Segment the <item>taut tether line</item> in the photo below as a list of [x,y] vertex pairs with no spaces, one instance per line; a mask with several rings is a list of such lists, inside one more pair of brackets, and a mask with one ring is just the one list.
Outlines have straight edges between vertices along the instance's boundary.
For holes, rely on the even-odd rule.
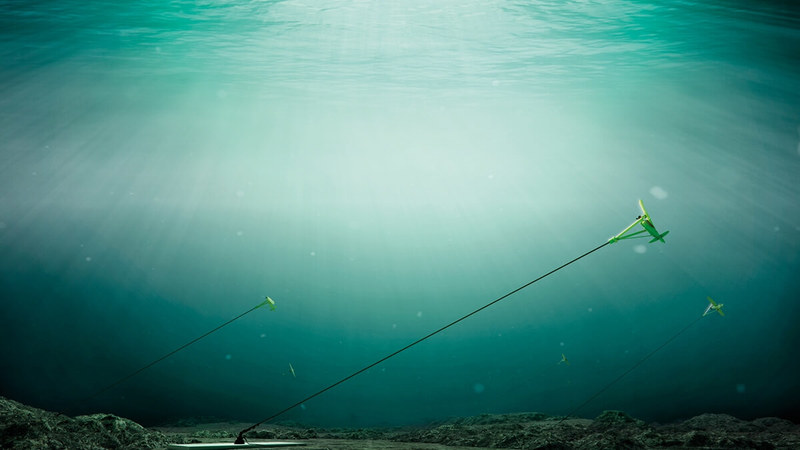
[[[332,384],[285,408],[239,432],[234,444],[245,444],[244,435],[261,425],[280,416],[285,413],[360,374],[435,335],[520,291],[548,276],[593,253],[607,245],[623,239],[646,237],[648,233],[653,238],[650,242],[664,242],[663,237],[667,235],[668,231],[659,235],[641,200],[638,201],[642,212],[631,225],[604,243],[560,266],[480,307],[440,328],[426,335],[390,354],[339,380]],[[641,225],[645,229],[634,232],[630,231],[637,225]]]
[[274,311],[274,301],[267,296],[264,301],[235,317],[200,336],[186,343],[140,368],[85,397],[81,401],[85,402],[111,389],[144,371],[149,368],[200,340],[217,331],[242,317],[263,306],[269,304]]
[[241,431],[238,436],[235,442],[237,444],[245,444],[244,435],[259,426],[314,398],[356,376],[385,361],[458,323],[499,302],[548,276],[587,256],[613,242],[610,240],[601,245],[527,283],[478,308],[467,314],[432,332],[374,362],[305,398],[264,419]]
[[682,329],[668,339],[658,347],[642,358],[631,367],[606,385],[582,403],[575,407],[568,413],[559,420],[559,424],[570,418],[576,413],[613,386],[633,371],[683,333],[694,325],[706,315],[698,317]]

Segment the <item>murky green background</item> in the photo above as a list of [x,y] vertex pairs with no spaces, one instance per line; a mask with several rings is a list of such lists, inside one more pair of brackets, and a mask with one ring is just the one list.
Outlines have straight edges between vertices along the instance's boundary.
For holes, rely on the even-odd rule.
[[[709,316],[695,324],[575,414],[591,417],[605,409],[621,409],[644,419],[666,421],[707,412],[800,419],[800,365],[797,361],[800,234],[800,14],[792,2],[720,1],[285,1],[0,2],[0,396],[67,413],[110,412],[150,424],[198,415],[259,421],[604,242],[636,219],[640,197],[668,242],[622,241],[605,248],[280,417],[308,424],[355,426],[416,423],[458,415],[531,411],[569,413],[694,321],[705,310],[707,294],[725,304],[726,317]],[[81,399],[257,304],[267,295],[276,300],[277,311],[258,310],[88,402]],[[564,352],[572,365],[557,364]]]

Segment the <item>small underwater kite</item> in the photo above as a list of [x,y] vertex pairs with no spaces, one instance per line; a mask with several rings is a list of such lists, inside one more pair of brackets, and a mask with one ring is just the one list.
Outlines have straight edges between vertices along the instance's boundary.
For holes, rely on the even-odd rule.
[[[658,241],[663,243],[665,242],[663,238],[669,233],[669,231],[659,234],[645,208],[641,199],[639,201],[639,205],[642,211],[642,215],[637,218],[631,225],[615,236],[609,239],[609,243],[613,243],[623,239],[627,239],[645,237],[639,235],[646,232],[650,234],[653,238],[648,242],[651,243]],[[632,228],[640,224],[645,229],[629,233],[628,233]]]
[[289,363],[289,368],[291,373],[294,378],[296,378],[295,370],[294,369],[291,363]]
[[711,311],[715,311],[719,313],[720,315],[724,317],[724,312],[723,314],[722,307],[725,305],[721,303],[717,303],[712,299],[708,296],[707,297],[707,298],[710,303],[703,314],[703,318],[704,317],[710,313]]
[[573,416],[574,413],[581,409],[610,388],[642,364],[647,360],[701,320],[713,310],[724,316],[722,311],[723,303],[717,303],[707,295],[707,298],[710,303],[706,309],[702,316],[698,316],[691,322],[641,359],[619,376],[606,385],[592,396],[582,403],[574,408],[560,419],[559,423]]
[[562,352],[562,358],[559,362],[558,364],[564,363],[569,366],[570,364],[568,360],[564,354]]
[[233,322],[255,310],[269,304],[271,309],[275,311],[275,303],[271,298],[267,296],[264,301],[248,310],[224,323],[164,355],[158,358],[144,366],[129,374],[83,398],[81,401],[85,402],[133,377],[143,371],[189,346]]

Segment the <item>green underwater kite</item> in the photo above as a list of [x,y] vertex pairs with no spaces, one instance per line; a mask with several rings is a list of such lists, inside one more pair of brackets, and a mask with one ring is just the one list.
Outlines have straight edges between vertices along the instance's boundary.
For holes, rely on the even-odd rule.
[[269,296],[265,297],[265,301],[263,302],[259,305],[257,306],[260,307],[269,304],[270,308],[271,311],[275,311],[276,309],[275,303]]
[[[631,225],[615,236],[609,239],[609,243],[613,243],[623,239],[638,238],[647,236],[638,236],[641,234],[647,232],[654,238],[649,241],[651,243],[658,241],[665,242],[663,238],[669,233],[669,231],[659,234],[645,208],[641,199],[639,201],[639,205],[642,211],[642,215],[637,218]],[[635,225],[642,225],[644,230],[628,233]]]
[[715,311],[719,313],[723,318],[725,314],[723,313],[722,308],[725,305],[721,303],[717,304],[711,297],[707,296],[707,300],[708,299],[710,303],[703,314],[703,318],[704,317],[710,313],[711,311]]

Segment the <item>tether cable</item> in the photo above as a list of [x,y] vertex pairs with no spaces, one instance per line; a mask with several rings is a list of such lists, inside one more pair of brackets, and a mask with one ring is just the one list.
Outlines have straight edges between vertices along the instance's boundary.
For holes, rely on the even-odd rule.
[[705,316],[701,316],[694,320],[658,347],[652,351],[636,363],[630,368],[605,386],[578,406],[574,408],[566,415],[561,418],[558,423],[560,423],[567,419],[598,397],[642,364],[656,353],[662,349],[675,339],[694,325]]
[[96,391],[92,394],[82,399],[81,401],[85,402],[105,392],[135,376],[147,369],[169,357],[189,346],[215,332],[244,316],[261,307],[267,304],[269,301],[265,301],[259,304],[200,336],[192,340],[170,352],[160,357],[135,371]]
[[433,336],[479,312],[522,290],[548,276],[581,259],[613,242],[614,241],[610,240],[601,245],[533,280],[517,288],[481,307],[463,316],[394,352],[357,371],[313,394],[295,403],[239,432],[235,444],[245,444],[244,435],[262,424],[274,419],[294,408],[310,400],[358,375]]

